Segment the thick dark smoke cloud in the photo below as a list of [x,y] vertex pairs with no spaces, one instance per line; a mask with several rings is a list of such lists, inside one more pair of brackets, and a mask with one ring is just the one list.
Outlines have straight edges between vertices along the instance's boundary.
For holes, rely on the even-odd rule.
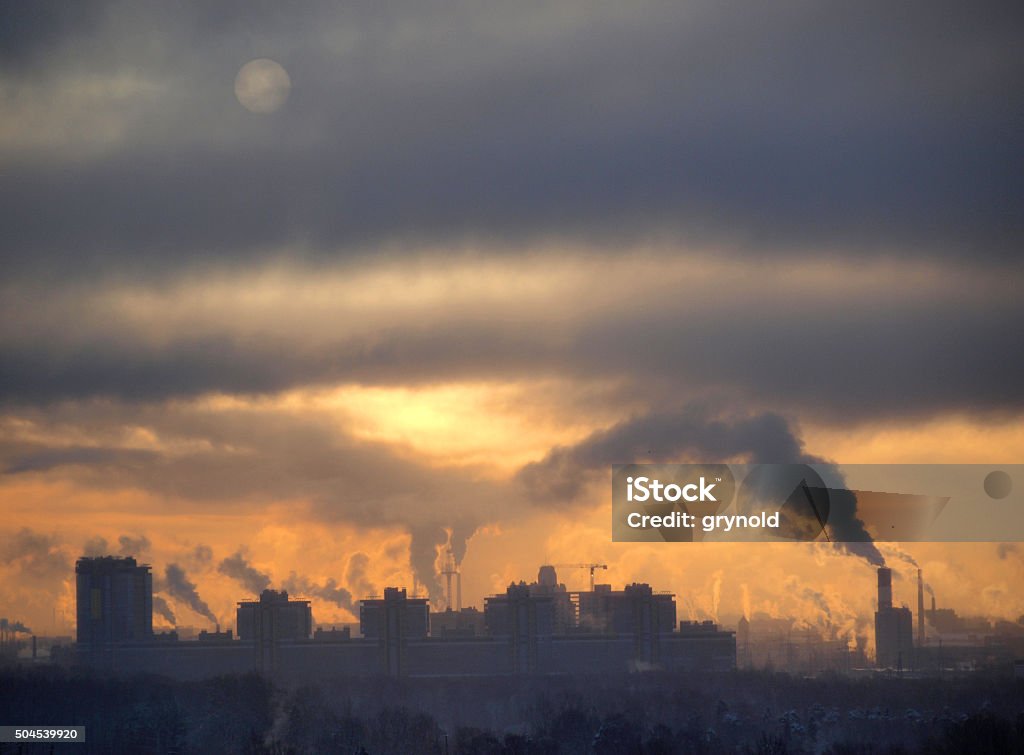
[[174,599],[188,606],[191,610],[207,619],[212,623],[217,624],[217,619],[207,604],[199,595],[195,584],[188,579],[184,571],[177,563],[168,564],[165,570],[163,585],[163,590]]
[[177,623],[173,612],[164,598],[158,595],[153,595],[153,611],[162,617],[173,626]]
[[252,566],[240,550],[232,555],[222,560],[218,566],[217,571],[239,582],[247,590],[257,596],[264,590],[270,587],[271,583],[270,577]]
[[608,470],[612,464],[639,462],[670,462],[688,459],[705,462],[741,457],[752,463],[807,463],[810,458],[802,453],[802,445],[783,417],[770,413],[727,419],[719,419],[703,405],[693,404],[679,410],[648,414],[597,432],[576,445],[555,448],[541,461],[527,465],[519,472],[519,478],[533,497],[557,501],[572,501],[579,497],[594,472]]
[[749,463],[812,464],[823,466],[828,486],[837,489],[830,497],[829,529],[836,547],[866,560],[877,567],[885,564],[884,558],[872,541],[857,513],[856,495],[844,489],[845,481],[837,466],[827,461],[804,453],[802,443],[785,418],[770,412],[734,417],[721,417],[703,404],[691,404],[679,410],[641,416],[595,433],[574,446],[554,448],[543,460],[528,465],[519,472],[518,478],[532,496],[541,500],[565,504],[575,502],[598,474],[606,474],[612,464],[659,462],[699,462],[716,463],[739,459]]
[[[864,559],[872,565],[878,567],[887,565],[885,559],[865,529],[858,515],[856,494],[844,488],[845,481],[840,471],[833,466],[830,472],[822,475],[830,489],[828,527],[833,541],[836,547]],[[830,464],[822,459],[819,463],[827,468]]]

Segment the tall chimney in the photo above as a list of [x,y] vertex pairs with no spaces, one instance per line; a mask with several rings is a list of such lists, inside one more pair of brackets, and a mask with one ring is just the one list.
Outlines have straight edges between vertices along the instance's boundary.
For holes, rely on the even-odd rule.
[[879,611],[884,611],[892,608],[892,583],[891,585],[892,574],[891,569],[884,567],[880,567],[877,572],[878,576],[878,607]]
[[917,573],[918,585],[918,612],[917,643],[918,647],[923,647],[925,639],[924,606],[924,591],[922,574],[922,570],[918,569]]
[[933,594],[931,597],[931,611],[934,613],[936,610],[936,602],[935,597]]

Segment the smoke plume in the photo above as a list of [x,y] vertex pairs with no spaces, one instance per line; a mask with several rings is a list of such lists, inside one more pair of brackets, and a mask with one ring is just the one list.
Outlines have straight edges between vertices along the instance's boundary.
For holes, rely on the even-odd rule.
[[574,446],[554,448],[541,461],[528,464],[519,471],[518,478],[531,495],[538,499],[567,502],[578,499],[595,472],[607,470],[612,464],[623,463],[671,462],[689,459],[704,462],[732,460],[742,457],[753,463],[806,463],[801,442],[791,431],[785,419],[772,412],[726,419],[715,417],[703,404],[693,403],[678,411],[653,413],[626,421],[605,430],[598,431]]
[[36,532],[28,528],[23,528],[0,544],[0,563],[16,566],[23,576],[48,581],[56,577],[63,578],[72,567],[56,536],[50,536]]
[[887,548],[886,552],[915,568],[920,568],[918,562],[909,554],[895,548]]
[[217,619],[210,609],[206,602],[202,600],[197,591],[195,584],[188,580],[184,571],[178,564],[172,563],[165,568],[164,590],[174,599],[184,603],[196,613],[206,618],[212,623],[217,624]]
[[436,564],[439,548],[448,542],[448,534],[441,525],[424,525],[411,528],[410,555],[410,563],[416,577],[424,588],[425,587],[431,600],[439,599],[442,595],[441,585],[438,579]]
[[247,560],[241,549],[232,555],[222,560],[217,568],[218,572],[236,580],[252,593],[258,595],[264,590],[270,587],[271,581],[269,576],[253,567]]
[[166,621],[172,625],[176,625],[176,619],[173,612],[164,598],[155,595],[153,598],[153,610],[158,614],[163,617]]
[[733,417],[717,417],[703,403],[692,403],[675,412],[655,413],[635,418],[595,433],[574,446],[554,448],[542,461],[528,464],[519,471],[518,478],[532,497],[541,500],[571,502],[579,498],[595,475],[618,463],[681,462],[688,460],[710,463],[726,462],[741,458],[755,464],[814,464],[821,469],[827,485],[831,488],[828,526],[835,548],[864,559],[874,566],[883,566],[885,561],[858,516],[856,495],[846,489],[845,480],[836,464],[804,453],[802,442],[782,416],[771,412]]
[[347,566],[345,580],[351,590],[358,596],[363,597],[371,595],[376,592],[375,586],[369,581],[366,575],[367,567],[369,563],[369,558],[365,553],[357,552],[351,556]]
[[118,553],[122,556],[136,556],[148,550],[151,544],[148,538],[144,535],[133,537],[126,535],[122,535],[118,538],[119,546]]
[[87,557],[100,557],[109,554],[109,543],[103,536],[96,536],[87,540],[83,547],[83,554]]
[[291,572],[288,578],[283,584],[283,589],[296,595],[315,597],[338,606],[357,616],[358,612],[349,591],[341,586],[332,578],[327,579],[324,584],[318,584],[301,575]]

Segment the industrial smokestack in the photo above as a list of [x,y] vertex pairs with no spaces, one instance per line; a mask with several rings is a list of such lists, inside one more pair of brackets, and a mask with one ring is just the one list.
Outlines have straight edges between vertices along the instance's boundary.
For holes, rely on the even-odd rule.
[[936,600],[934,595],[932,595],[931,598],[931,610],[933,614],[936,610]]
[[917,643],[918,647],[923,647],[925,639],[924,606],[924,585],[922,575],[922,570],[918,569],[917,573],[918,585],[918,614]]
[[879,611],[884,611],[892,608],[892,570],[886,567],[880,567],[877,572],[878,576],[878,607]]

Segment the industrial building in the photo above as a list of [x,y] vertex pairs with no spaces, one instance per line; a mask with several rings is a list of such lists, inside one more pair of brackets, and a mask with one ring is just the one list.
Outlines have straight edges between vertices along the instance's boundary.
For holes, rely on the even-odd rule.
[[866,652],[867,638],[862,636],[853,638],[840,634],[833,626],[813,626],[792,617],[774,617],[759,612],[739,619],[737,631],[737,666],[746,669],[784,670],[791,673],[810,674],[825,672],[844,672],[865,668],[869,665]]
[[973,671],[985,668],[1010,668],[1014,659],[1024,656],[1024,616],[1017,622],[1001,621],[994,623],[983,617],[959,617],[953,609],[937,608],[934,592],[931,597],[931,610],[925,610],[925,586],[921,570],[917,570],[917,597],[916,642],[914,636],[914,620],[908,607],[894,607],[892,597],[892,571],[884,567],[878,570],[878,610],[875,615],[876,665],[880,668],[901,671],[911,670],[919,674],[938,674]]
[[[602,588],[600,601],[592,602],[606,619],[600,628],[562,625],[555,607],[570,594],[559,588],[552,572],[542,572],[546,584],[513,584],[502,594],[487,598],[484,613],[463,610],[443,612],[472,623],[472,631],[443,631],[433,632],[428,599],[408,595],[405,589],[387,588],[383,597],[360,601],[360,637],[354,639],[348,631],[314,631],[309,601],[292,599],[286,592],[264,591],[258,600],[238,603],[237,640],[228,632],[203,632],[195,641],[178,641],[176,634],[127,636],[107,644],[104,667],[123,673],[149,672],[180,678],[199,678],[221,674],[257,671],[280,679],[303,680],[344,676],[438,677],[608,673],[647,670],[729,670],[735,667],[736,648],[734,635],[712,624],[686,625],[682,631],[674,625],[675,605],[672,595],[653,592],[648,585],[632,584],[619,593]],[[133,599],[152,610],[152,583],[143,581]],[[91,665],[96,661],[88,641],[79,641],[77,660]],[[79,608],[92,601],[92,582],[80,581]],[[590,593],[571,594],[582,604]],[[577,604],[570,600],[571,617]]]
[[914,662],[913,625],[911,612],[906,606],[894,607],[892,600],[892,570],[886,567],[882,567],[877,570],[878,586],[878,608],[875,615],[876,664],[880,668],[893,668],[901,671],[912,666]]

